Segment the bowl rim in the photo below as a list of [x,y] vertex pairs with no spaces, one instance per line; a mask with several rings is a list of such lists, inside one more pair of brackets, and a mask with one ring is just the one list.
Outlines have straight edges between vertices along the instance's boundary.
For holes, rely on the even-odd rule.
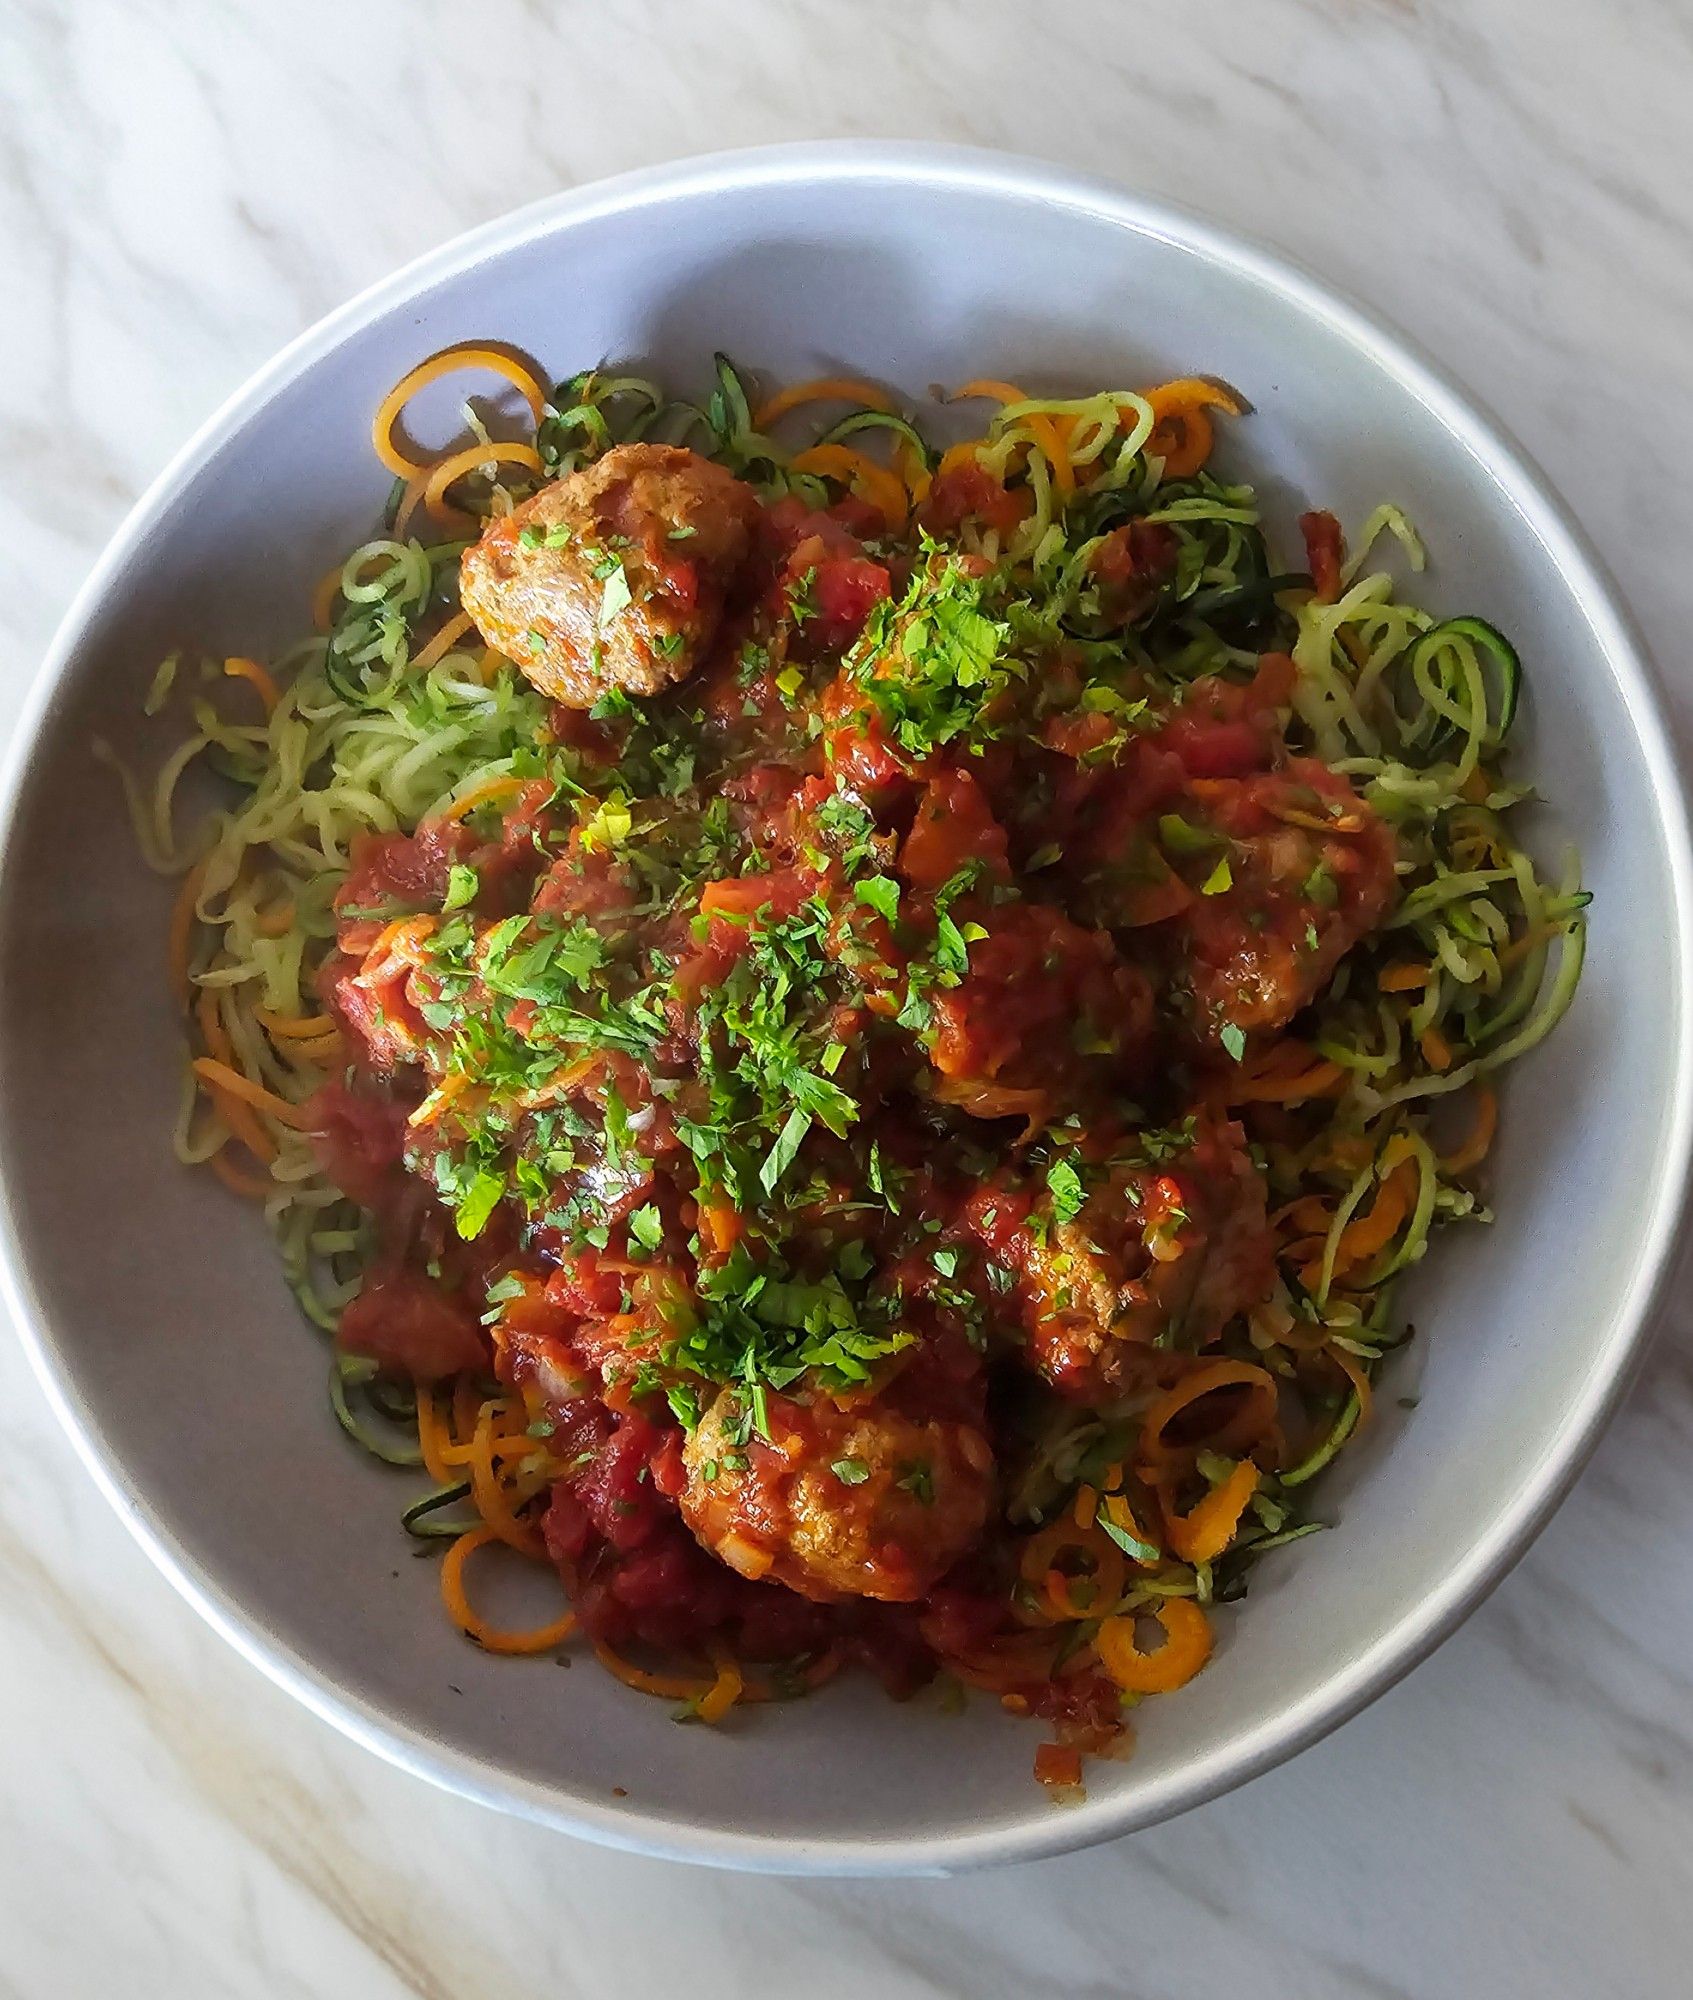
[[1025,1819],[936,1836],[791,1839],[679,1822],[664,1814],[520,1779],[394,1716],[293,1649],[175,1541],[128,1475],[75,1382],[33,1283],[9,1188],[0,1191],[0,1293],[50,1405],[99,1488],[154,1563],[203,1618],[250,1663],[335,1729],[401,1769],[472,1801],[624,1851],[754,1872],[814,1876],[942,1875],[977,1866],[1051,1856],[1147,1827],[1258,1776],[1325,1736],[1402,1678],[1456,1628],[1520,1558],[1570,1488],[1635,1374],[1668,1278],[1693,1163],[1693,858],[1680,762],[1643,646],[1596,551],[1531,458],[1469,393],[1398,329],[1269,243],[1109,180],[1014,154],[962,145],[838,139],[745,148],[659,164],[542,197],[424,253],[315,322],[240,385],[177,451],[128,512],[64,614],[19,714],[0,778],[0,898],[16,892],[8,870],[25,778],[56,698],[110,584],[153,530],[166,504],[248,418],[353,333],[416,294],[538,237],[689,196],[743,194],[763,187],[889,181],[1059,207],[1184,248],[1318,317],[1395,379],[1485,467],[1541,542],[1582,606],[1640,740],[1671,881],[1677,1036],[1661,1174],[1641,1230],[1642,1254],[1540,1468],[1435,1593],[1412,1604],[1301,1701],[1270,1714],[1236,1747],[1202,1754],[1139,1793],[1054,1813],[1033,1787]]

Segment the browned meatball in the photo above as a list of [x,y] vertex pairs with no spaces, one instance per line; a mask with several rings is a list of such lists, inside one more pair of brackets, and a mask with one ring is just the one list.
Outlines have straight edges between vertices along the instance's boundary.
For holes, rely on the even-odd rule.
[[691,1530],[706,1549],[744,1576],[776,1582],[817,1601],[857,1596],[904,1602],[918,1600],[977,1541],[987,1517],[994,1471],[991,1447],[980,1429],[956,1421],[908,1416],[876,1402],[845,1409],[825,1399],[806,1405],[774,1395],[767,1399],[768,1438],[734,1442],[746,1423],[735,1391],[721,1393],[685,1444],[688,1481],[679,1506]]
[[745,557],[760,507],[754,492],[727,471],[688,449],[633,443],[615,448],[581,471],[547,485],[505,517],[491,522],[461,561],[461,600],[487,642],[511,658],[542,693],[569,707],[589,708],[612,687],[647,696],[687,676],[717,627],[726,590]]
[[1064,1394],[1098,1406],[1136,1387],[1157,1343],[1197,1349],[1213,1341],[1232,1317],[1267,1297],[1273,1278],[1273,1242],[1267,1219],[1265,1185],[1246,1151],[1240,1126],[1211,1120],[1200,1125],[1191,1147],[1156,1167],[1117,1167],[1092,1188],[1078,1216],[1040,1229],[1008,1227],[1009,1205],[988,1194],[972,1204],[987,1244],[1018,1274],[1016,1295],[1029,1361]]

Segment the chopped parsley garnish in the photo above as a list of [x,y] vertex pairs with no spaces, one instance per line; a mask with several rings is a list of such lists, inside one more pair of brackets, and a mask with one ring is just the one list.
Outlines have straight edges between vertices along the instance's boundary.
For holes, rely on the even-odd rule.
[[1048,1166],[1046,1184],[1051,1200],[1053,1217],[1060,1225],[1074,1220],[1085,1204],[1086,1194],[1082,1179],[1072,1161],[1061,1157]]
[[899,883],[890,876],[877,874],[860,880],[854,884],[853,892],[856,900],[870,908],[890,922],[895,921],[899,913],[901,893]]
[[649,1202],[637,1209],[629,1216],[627,1225],[629,1237],[633,1243],[648,1251],[656,1250],[663,1239],[664,1229],[662,1217],[656,1205]]
[[477,871],[468,865],[455,863],[450,866],[446,895],[442,905],[443,914],[463,908],[474,902],[479,890],[479,879]]
[[990,580],[969,575],[933,551],[898,605],[884,601],[872,610],[849,666],[891,737],[910,754],[923,757],[960,737],[995,733],[988,711],[997,699],[1024,679],[1028,669],[1009,653],[1010,626],[986,612]]
[[619,559],[605,576],[598,620],[599,628],[603,632],[612,626],[633,601],[633,593],[625,567]]
[[928,1462],[919,1460],[910,1462],[900,1471],[895,1484],[902,1490],[911,1494],[924,1505],[934,1504],[935,1492],[932,1468]]

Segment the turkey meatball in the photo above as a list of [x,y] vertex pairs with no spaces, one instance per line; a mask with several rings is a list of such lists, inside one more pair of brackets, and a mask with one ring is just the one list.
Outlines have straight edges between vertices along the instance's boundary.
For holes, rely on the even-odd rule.
[[745,1577],[774,1581],[817,1601],[864,1597],[900,1602],[917,1601],[977,1541],[987,1517],[993,1482],[993,1454],[981,1429],[953,1420],[909,1415],[872,1401],[845,1408],[824,1398],[808,1404],[772,1395],[767,1398],[767,1437],[744,1437],[747,1420],[738,1393],[725,1390],[710,1407],[684,1447],[687,1482],[679,1506],[700,1544]]
[[1115,1168],[1094,1188],[1077,1216],[1036,1229],[1011,1226],[1012,1205],[988,1189],[971,1204],[972,1222],[988,1247],[1012,1269],[1028,1359],[1062,1394],[1098,1406],[1137,1386],[1143,1362],[1163,1345],[1200,1349],[1216,1338],[1231,1317],[1268,1296],[1273,1278],[1273,1240],[1266,1217],[1266,1189],[1247,1152],[1239,1125],[1202,1122],[1189,1148],[1160,1166]]
[[686,677],[715,633],[726,593],[745,558],[760,509],[753,491],[720,466],[685,448],[633,443],[615,448],[582,470],[549,484],[502,519],[492,520],[461,562],[461,600],[489,644],[510,657],[541,692],[567,707],[590,708],[613,687],[644,697]]

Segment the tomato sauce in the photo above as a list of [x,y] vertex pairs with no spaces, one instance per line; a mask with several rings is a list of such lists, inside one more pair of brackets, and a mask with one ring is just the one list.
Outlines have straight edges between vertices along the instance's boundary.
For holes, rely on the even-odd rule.
[[[702,1658],[724,1642],[748,1660],[855,1659],[907,1693],[946,1661],[1021,1660],[1030,1646],[1005,1481],[1033,1398],[1086,1410],[1162,1385],[1269,1294],[1272,1250],[1261,1171],[1218,1096],[1248,1047],[1283,1030],[1393,902],[1394,837],[1346,778],[1286,748],[1293,663],[1269,650],[1249,674],[1101,679],[1067,628],[1019,637],[992,559],[890,536],[876,509],[854,498],[820,510],[793,496],[762,505],[739,570],[702,581],[686,535],[634,516],[620,524],[666,612],[642,629],[674,652],[661,693],[560,708],[523,781],[452,818],[359,842],[337,902],[338,946],[322,985],[354,1058],[312,1114],[327,1172],[376,1219],[382,1253],[341,1326],[342,1346],[424,1386],[489,1372],[521,1397],[552,1470],[530,1516],[594,1637]],[[1096,626],[1121,631],[1155,617],[1175,583],[1179,541],[1169,528],[1133,519],[1101,535],[1090,557]],[[1095,1746],[1118,1726],[1117,1689],[1097,1668],[999,1673],[1011,1701]],[[1014,533],[1029,503],[973,463],[937,476],[918,515],[929,537]]]

